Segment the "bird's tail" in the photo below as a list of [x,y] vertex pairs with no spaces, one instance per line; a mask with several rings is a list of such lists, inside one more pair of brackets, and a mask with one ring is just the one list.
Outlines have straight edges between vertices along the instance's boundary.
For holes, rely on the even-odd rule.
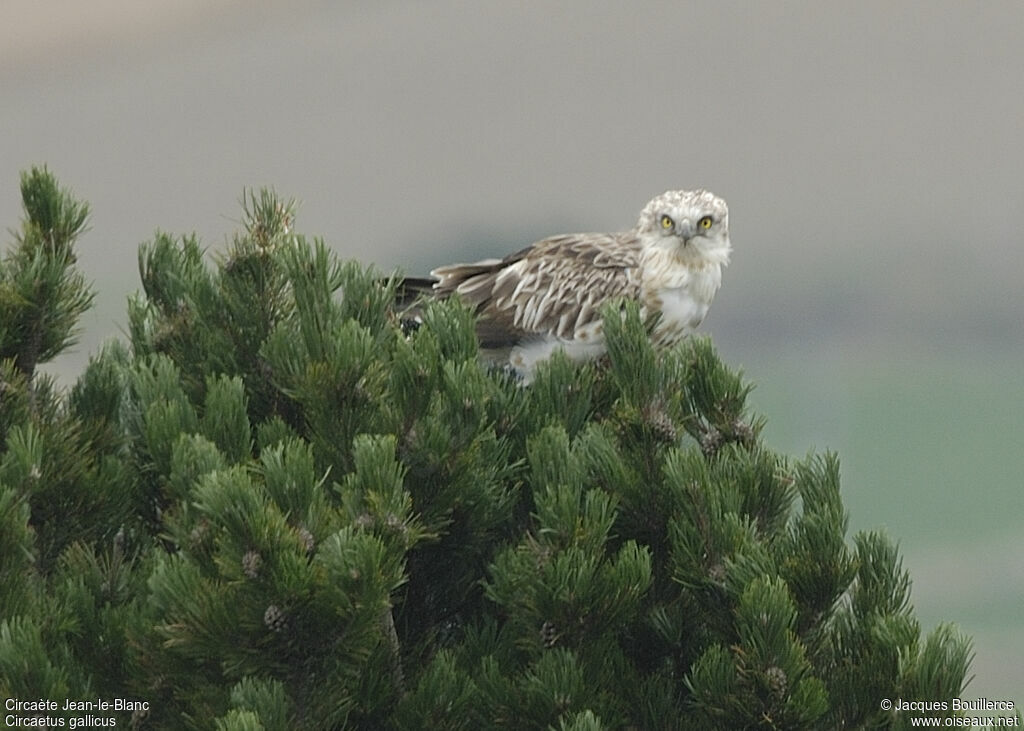
[[395,293],[395,311],[405,314],[418,308],[418,303],[424,299],[434,295],[434,285],[437,280],[429,277],[407,277],[399,280]]
[[433,286],[437,280],[429,277],[407,277],[399,280],[395,290],[394,309],[403,332],[408,335],[419,328],[423,320],[423,309],[425,300],[437,296]]

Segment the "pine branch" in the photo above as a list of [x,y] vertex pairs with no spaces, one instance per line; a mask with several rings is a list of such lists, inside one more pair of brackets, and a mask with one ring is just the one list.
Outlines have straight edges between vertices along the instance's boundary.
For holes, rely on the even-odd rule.
[[392,607],[388,607],[382,614],[382,623],[387,649],[391,681],[400,698],[406,694],[405,679],[401,659],[401,648],[395,625]]
[[0,280],[0,320],[6,324],[0,344],[0,357],[13,357],[16,368],[31,380],[39,363],[48,361],[76,341],[78,319],[92,304],[94,295],[77,269],[73,243],[84,231],[88,216],[88,205],[75,200],[69,191],[59,188],[55,179],[46,169],[35,168],[21,176],[21,190],[25,215],[20,232],[16,236],[17,247],[5,259]]

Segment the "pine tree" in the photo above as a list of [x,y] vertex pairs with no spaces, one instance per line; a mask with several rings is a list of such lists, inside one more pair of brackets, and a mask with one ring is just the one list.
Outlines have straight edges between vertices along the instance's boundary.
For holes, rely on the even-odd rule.
[[969,664],[969,641],[945,624],[924,638],[909,603],[909,580],[893,543],[878,532],[848,537],[835,454],[791,460],[769,450],[760,439],[763,421],[746,410],[750,384],[720,361],[709,339],[696,337],[665,353],[652,350],[637,307],[626,302],[604,312],[609,353],[601,362],[575,365],[556,355],[527,388],[478,362],[472,313],[455,300],[427,304],[420,328],[406,329],[394,307],[396,279],[335,257],[323,242],[294,234],[295,206],[266,190],[244,195],[244,226],[222,255],[208,257],[196,239],[159,233],[139,250],[142,290],[128,304],[129,342],[104,347],[66,395],[35,368],[72,343],[76,319],[92,301],[72,252],[88,212],[43,169],[22,176],[26,218],[0,273],[0,695],[23,698],[127,698],[137,705],[114,716],[131,728],[305,729],[584,729],[905,728],[909,717],[879,709],[881,698],[950,699],[961,694]]

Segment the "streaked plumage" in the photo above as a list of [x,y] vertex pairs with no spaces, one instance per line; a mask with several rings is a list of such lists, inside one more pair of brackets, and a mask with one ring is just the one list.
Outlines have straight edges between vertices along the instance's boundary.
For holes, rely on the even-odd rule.
[[668,191],[646,204],[634,229],[619,233],[564,234],[544,239],[505,258],[439,267],[431,272],[435,280],[406,280],[406,290],[427,289],[432,296],[445,297],[455,293],[478,310],[477,332],[483,352],[495,360],[505,360],[529,382],[536,364],[561,348],[573,359],[600,357],[605,351],[599,308],[611,298],[639,299],[644,316],[660,311],[662,317],[651,337],[659,347],[673,345],[700,325],[721,282],[721,269],[728,264],[731,250],[726,202],[708,191]]

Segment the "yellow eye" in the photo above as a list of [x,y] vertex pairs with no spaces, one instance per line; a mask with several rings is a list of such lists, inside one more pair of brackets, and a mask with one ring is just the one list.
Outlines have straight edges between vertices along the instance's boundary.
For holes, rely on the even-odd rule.
[[661,225],[663,229],[670,229],[674,227],[674,222],[672,218],[667,215],[663,215],[660,220]]
[[713,218],[710,216],[704,216],[698,221],[698,225],[700,229],[706,230],[710,228],[713,224]]

